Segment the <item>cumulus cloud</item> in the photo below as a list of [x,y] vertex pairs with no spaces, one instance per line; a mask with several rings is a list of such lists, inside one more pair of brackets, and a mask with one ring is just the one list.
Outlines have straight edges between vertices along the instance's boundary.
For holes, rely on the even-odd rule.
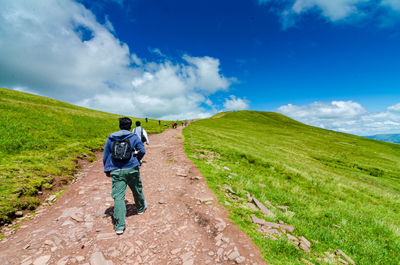
[[249,105],[249,101],[244,98],[237,98],[233,95],[230,95],[230,97],[225,99],[225,101],[223,105],[225,110],[227,111],[242,110],[248,109]]
[[[380,10],[398,12],[400,11],[400,1],[396,0],[382,0],[378,1],[372,0],[259,0],[259,4],[262,5],[270,4],[276,6],[275,10],[280,10],[281,21],[284,29],[295,26],[297,20],[301,19],[301,15],[306,13],[313,12],[319,13],[329,21],[334,22],[352,21],[372,16]],[[387,14],[383,11],[381,20],[387,20]]]
[[384,133],[400,133],[400,103],[393,106],[389,106],[385,111],[375,113],[367,111],[361,104],[351,101],[333,101],[331,102],[315,102],[311,104],[301,106],[297,106],[290,104],[279,107],[278,111],[290,117],[307,124],[327,129],[360,135],[368,135]]
[[[0,85],[6,87],[43,95],[88,107],[110,112],[129,115],[176,119],[181,118],[198,118],[212,115],[213,109],[201,107],[211,104],[207,97],[218,91],[227,91],[234,79],[225,77],[221,72],[219,60],[208,56],[196,57],[188,55],[172,60],[165,57],[161,62],[149,62],[140,58],[113,34],[114,29],[111,22],[107,19],[104,25],[99,23],[94,15],[82,5],[72,0],[45,0],[41,1],[3,1],[0,13]],[[158,48],[153,51],[162,54]],[[121,0],[117,3],[124,4]]]

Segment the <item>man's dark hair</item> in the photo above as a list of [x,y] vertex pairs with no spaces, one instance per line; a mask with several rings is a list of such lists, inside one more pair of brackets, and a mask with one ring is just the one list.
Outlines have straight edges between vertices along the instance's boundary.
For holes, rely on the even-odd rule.
[[141,126],[141,122],[140,121],[136,121],[136,127]]
[[119,126],[121,130],[130,130],[132,125],[132,121],[131,119],[127,117],[122,117],[124,118],[119,118]]

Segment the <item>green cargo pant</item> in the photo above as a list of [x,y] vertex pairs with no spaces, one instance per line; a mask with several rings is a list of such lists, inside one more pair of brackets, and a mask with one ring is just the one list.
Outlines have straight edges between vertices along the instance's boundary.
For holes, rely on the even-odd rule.
[[145,202],[143,193],[142,188],[142,184],[138,168],[132,168],[130,169],[117,170],[111,172],[112,184],[112,191],[111,195],[114,200],[114,210],[115,230],[124,230],[125,228],[126,207],[125,202],[126,187],[129,186],[133,194],[136,207],[139,212],[143,211],[145,206]]

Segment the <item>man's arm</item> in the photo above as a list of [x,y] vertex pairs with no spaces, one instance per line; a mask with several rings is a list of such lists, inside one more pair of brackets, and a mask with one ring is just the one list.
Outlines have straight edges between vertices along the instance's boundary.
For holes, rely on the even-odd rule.
[[109,139],[107,138],[104,148],[103,157],[103,166],[105,165],[107,158],[109,154],[108,146],[109,142]]
[[[104,148],[103,157],[103,166],[105,166],[107,160],[110,155],[110,140],[107,138]],[[109,177],[110,177],[110,172],[105,172],[106,176]]]
[[146,152],[143,144],[139,138],[137,136],[136,139],[134,141],[134,148],[138,151],[137,158],[140,162],[144,156]]
[[143,129],[143,134],[146,139],[146,144],[149,145],[149,139],[147,133],[145,129]]

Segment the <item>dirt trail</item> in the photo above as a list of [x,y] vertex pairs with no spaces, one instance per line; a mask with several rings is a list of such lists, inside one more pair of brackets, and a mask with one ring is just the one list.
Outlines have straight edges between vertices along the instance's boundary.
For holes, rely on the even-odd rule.
[[89,264],[93,265],[120,264],[250,264],[266,264],[257,248],[245,233],[241,231],[227,219],[227,211],[217,203],[217,198],[209,188],[196,167],[185,155],[182,144],[182,127],[175,130],[168,130],[161,134],[150,136],[151,145],[146,147],[147,153],[141,172],[145,197],[148,203],[148,210],[142,215],[137,215],[130,189],[126,195],[127,205],[126,231],[123,235],[117,236],[113,230],[112,220],[113,200],[110,195],[111,191],[111,180],[104,175],[100,156],[97,162],[85,169],[79,181],[73,184],[50,206],[40,206],[36,216],[30,220],[23,222],[21,227],[0,242],[0,264],[59,264]]

